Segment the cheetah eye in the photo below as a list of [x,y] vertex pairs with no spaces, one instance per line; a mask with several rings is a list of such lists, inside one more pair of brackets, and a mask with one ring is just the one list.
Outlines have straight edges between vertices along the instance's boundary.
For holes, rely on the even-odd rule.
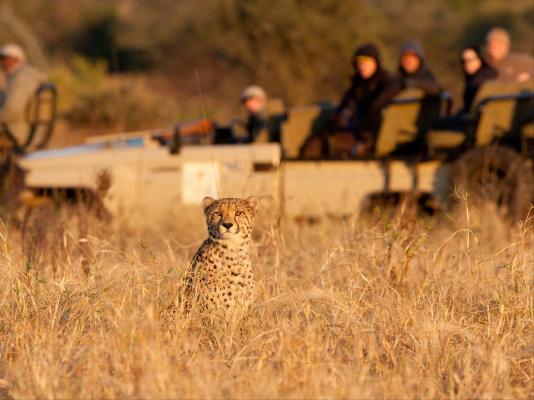
[[235,215],[238,216],[244,215],[244,212],[240,211],[236,211]]
[[221,215],[221,212],[217,211],[213,213],[213,216],[218,218],[221,217],[222,213]]

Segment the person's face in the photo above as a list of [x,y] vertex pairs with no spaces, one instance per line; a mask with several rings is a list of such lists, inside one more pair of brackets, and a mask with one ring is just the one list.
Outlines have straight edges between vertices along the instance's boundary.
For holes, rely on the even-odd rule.
[[15,59],[10,57],[0,57],[0,65],[4,71],[5,72],[7,72],[18,60]]
[[472,75],[480,69],[482,62],[475,51],[471,49],[467,49],[462,52],[461,59],[463,69],[467,75]]
[[244,105],[246,110],[249,114],[256,114],[262,111],[264,108],[266,104],[267,99],[264,97],[250,97],[244,101]]
[[401,66],[404,71],[409,74],[415,73],[419,68],[421,64],[421,62],[418,56],[411,52],[405,52],[401,57]]
[[375,73],[377,69],[377,63],[374,58],[368,57],[362,58],[358,57],[356,61],[356,68],[359,75],[364,79],[368,79],[372,77]]
[[504,40],[495,38],[491,38],[487,41],[486,48],[487,54],[491,60],[495,62],[499,62],[507,56],[509,52],[509,44]]

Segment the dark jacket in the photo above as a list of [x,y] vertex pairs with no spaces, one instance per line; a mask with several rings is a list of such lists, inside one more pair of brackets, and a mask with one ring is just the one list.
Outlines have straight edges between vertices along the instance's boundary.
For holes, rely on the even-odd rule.
[[368,44],[358,48],[353,57],[364,56],[371,57],[375,59],[377,63],[377,70],[374,75],[367,79],[363,79],[357,72],[352,80],[351,85],[345,93],[338,108],[338,114],[348,112],[352,115],[352,119],[355,123],[360,131],[371,132],[374,136],[379,130],[381,119],[381,111],[393,98],[401,89],[398,80],[391,76],[381,65],[378,49],[372,44]]
[[415,41],[406,41],[401,48],[400,56],[407,52],[413,52],[419,59],[421,64],[418,70],[413,73],[407,73],[399,64],[399,78],[402,89],[411,88],[417,88],[423,90],[426,95],[433,96],[437,95],[441,90],[434,76],[427,66],[423,49],[419,43]]
[[245,124],[245,127],[248,134],[248,141],[253,142],[266,127],[267,123],[267,120],[264,114],[262,113],[258,114],[250,114]]
[[497,71],[487,63],[477,48],[473,48],[482,62],[480,69],[476,73],[469,75],[464,72],[465,79],[465,83],[463,97],[463,106],[459,113],[462,114],[468,114],[477,93],[480,87],[485,81],[492,80],[497,78]]

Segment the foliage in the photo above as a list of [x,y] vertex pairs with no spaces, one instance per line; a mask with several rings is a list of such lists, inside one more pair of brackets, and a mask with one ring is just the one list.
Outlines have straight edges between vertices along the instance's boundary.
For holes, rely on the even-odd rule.
[[103,60],[92,61],[82,56],[74,56],[71,68],[61,66],[50,71],[50,78],[60,88],[59,107],[62,111],[62,116],[70,123],[77,126],[104,127],[122,130],[128,130],[153,127],[166,119],[171,119],[165,113],[172,113],[168,106],[172,102],[162,103],[155,93],[147,89],[143,79],[110,79],[107,74],[107,63]]
[[[406,39],[417,38],[425,45],[429,65],[444,87],[457,97],[463,84],[457,53],[466,43],[481,43],[488,28],[498,23],[511,31],[515,50],[534,52],[533,36],[534,10],[531,0],[519,0],[511,3],[497,0],[478,0],[469,2],[454,0],[385,1],[381,0],[254,0],[153,0],[149,2],[138,0],[79,0],[73,8],[71,0],[57,0],[51,8],[47,0],[6,0],[10,13],[0,11],[0,15],[16,16],[19,24],[4,24],[8,28],[0,33],[0,40],[17,40],[34,49],[35,45],[28,37],[38,38],[53,67],[58,65],[73,68],[73,56],[80,54],[93,60],[106,59],[108,70],[116,75],[128,71],[142,72],[150,82],[155,75],[166,83],[156,89],[174,97],[176,108],[173,113],[163,112],[168,123],[174,114],[194,118],[208,109],[217,115],[235,113],[239,106],[238,95],[242,86],[253,82],[261,84],[274,96],[281,96],[291,105],[311,103],[323,99],[338,100],[351,75],[350,56],[356,45],[373,40],[380,46],[387,69],[395,71],[399,47]],[[33,35],[19,33],[22,20]],[[107,102],[107,96],[94,95],[98,101]],[[109,121],[108,117],[99,116],[96,121]],[[147,84],[149,93],[157,90]]]

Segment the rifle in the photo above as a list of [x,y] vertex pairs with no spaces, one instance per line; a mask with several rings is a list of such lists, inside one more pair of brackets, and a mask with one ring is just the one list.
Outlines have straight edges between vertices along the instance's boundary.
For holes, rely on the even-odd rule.
[[208,143],[216,128],[214,121],[210,119],[198,119],[200,120],[189,121],[176,124],[173,128],[162,132],[161,131],[154,135],[153,138],[162,144],[168,144],[170,148],[171,153],[177,153],[183,143],[197,143],[201,142]]

